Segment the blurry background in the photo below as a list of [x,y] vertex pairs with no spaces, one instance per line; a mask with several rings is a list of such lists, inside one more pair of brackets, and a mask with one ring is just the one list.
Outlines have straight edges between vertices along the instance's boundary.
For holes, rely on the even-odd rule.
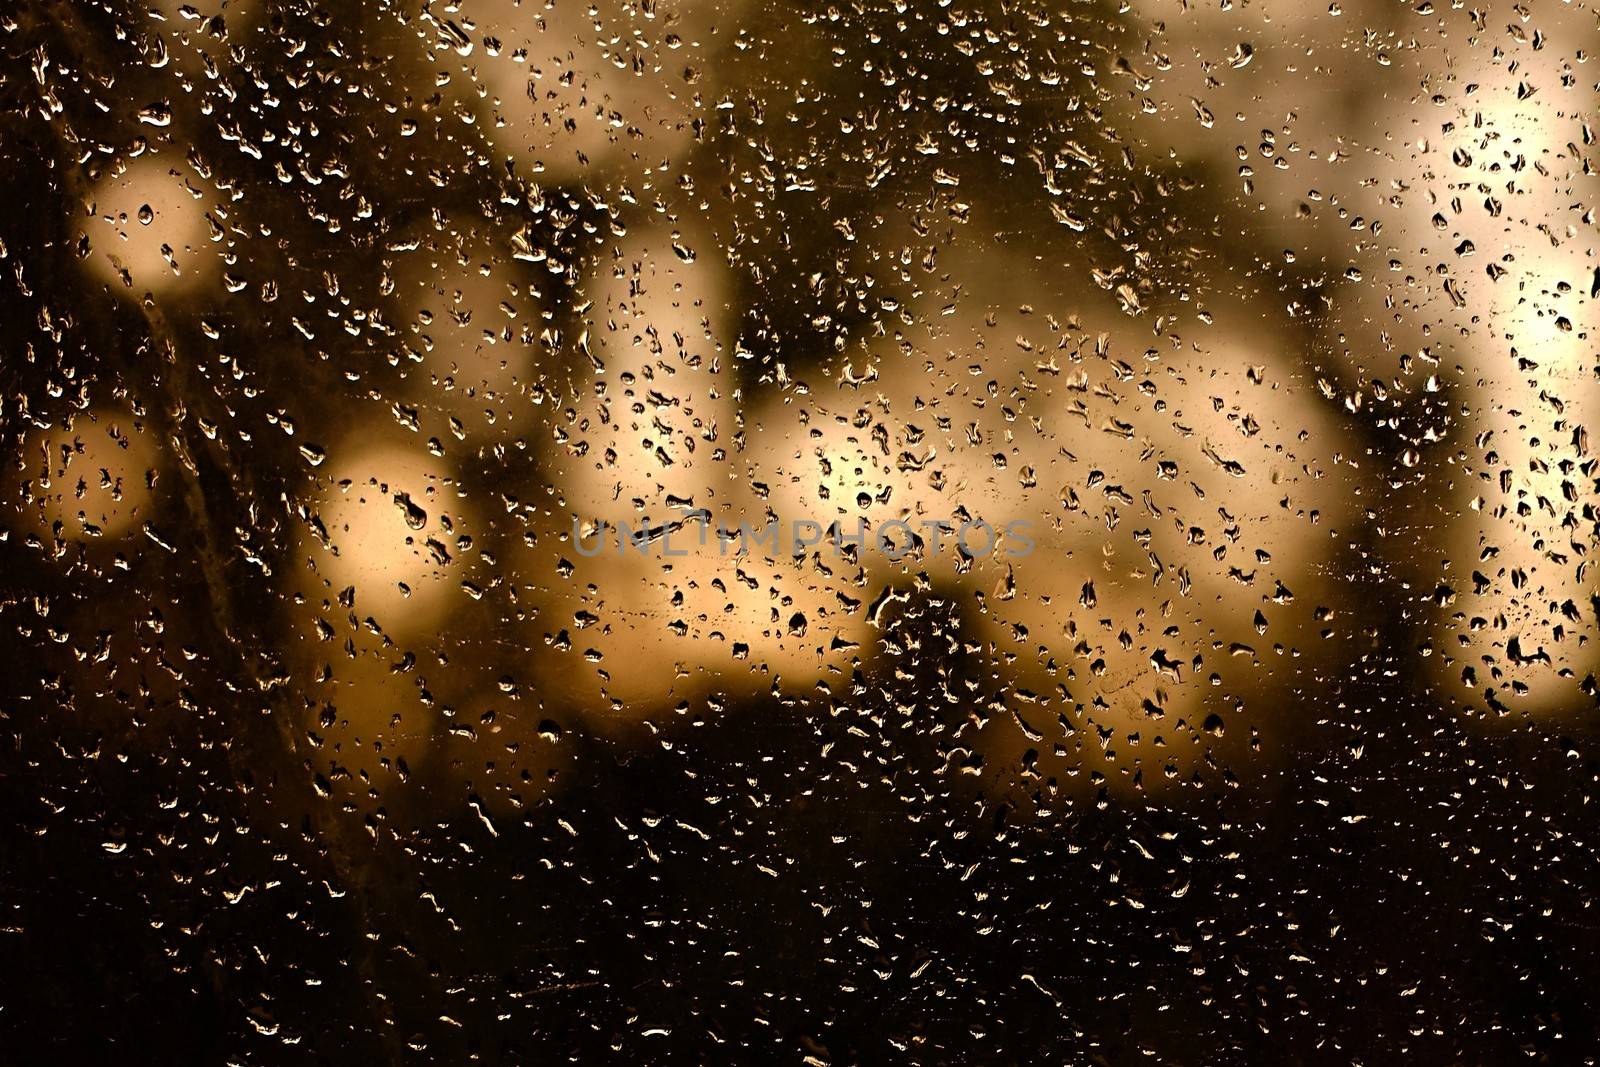
[[[0,228],[3,684],[0,1019],[17,1062],[507,1061],[614,1058],[813,1062],[1363,1062],[1593,1062],[1596,709],[1596,473],[1587,426],[1597,400],[1594,8],[1584,3],[1141,3],[764,5],[748,2],[25,3],[0,17],[0,146],[13,204]],[[580,555],[571,538],[582,524],[670,522],[702,509],[723,520],[1031,522],[1032,554],[844,551]]]

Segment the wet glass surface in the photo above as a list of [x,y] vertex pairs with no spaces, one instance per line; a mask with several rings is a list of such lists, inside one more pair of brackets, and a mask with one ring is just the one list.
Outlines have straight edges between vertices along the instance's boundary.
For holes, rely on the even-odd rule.
[[11,201],[0,227],[0,632],[7,669],[0,677],[0,1027],[14,1063],[594,1062],[1594,1063],[1597,710],[1597,472],[1588,427],[1600,396],[1595,122],[1600,17],[1592,3],[1063,1],[1051,4],[268,0],[27,0],[0,13],[0,153]]

